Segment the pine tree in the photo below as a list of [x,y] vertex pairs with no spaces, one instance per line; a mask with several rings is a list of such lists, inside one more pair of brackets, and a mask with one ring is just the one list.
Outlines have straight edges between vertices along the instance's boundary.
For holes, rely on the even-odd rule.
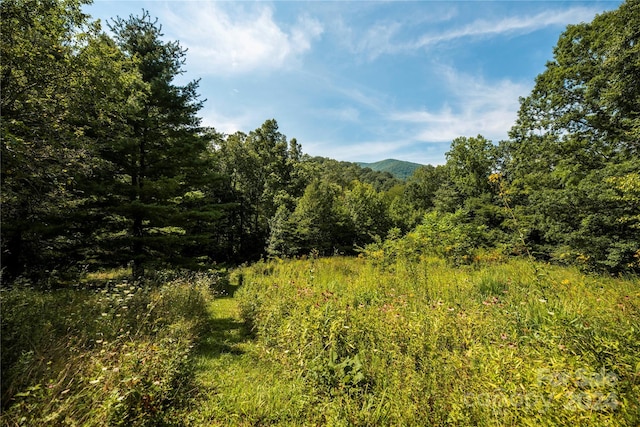
[[125,125],[118,134],[105,139],[100,145],[100,155],[111,164],[112,175],[102,183],[101,199],[105,205],[103,211],[105,222],[96,237],[101,246],[102,254],[132,262],[134,278],[144,277],[145,267],[151,265],[172,265],[190,263],[197,254],[194,247],[206,247],[206,236],[195,233],[211,229],[205,225],[216,221],[221,215],[211,192],[217,182],[211,171],[211,153],[208,149],[209,141],[204,135],[197,113],[203,106],[197,95],[198,81],[193,81],[183,86],[176,85],[172,80],[183,72],[185,52],[177,42],[163,42],[161,28],[145,10],[141,17],[117,18],[110,25],[116,43],[135,67],[141,78],[141,86],[128,95],[127,109],[121,113]]

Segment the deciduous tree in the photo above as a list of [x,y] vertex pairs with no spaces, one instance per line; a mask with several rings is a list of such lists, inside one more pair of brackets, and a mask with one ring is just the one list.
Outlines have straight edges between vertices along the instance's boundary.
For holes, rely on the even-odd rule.
[[510,194],[528,225],[529,241],[538,252],[555,259],[573,262],[577,261],[595,269],[613,271],[636,270],[640,268],[636,255],[640,249],[640,227],[628,218],[637,218],[637,206],[621,203],[628,189],[618,184],[629,177],[636,178],[640,172],[640,83],[640,2],[633,0],[622,4],[619,9],[598,15],[592,22],[569,26],[561,36],[554,50],[554,59],[548,63],[545,71],[537,77],[535,86],[530,95],[522,100],[517,122],[512,129],[508,148],[507,178],[511,181]]

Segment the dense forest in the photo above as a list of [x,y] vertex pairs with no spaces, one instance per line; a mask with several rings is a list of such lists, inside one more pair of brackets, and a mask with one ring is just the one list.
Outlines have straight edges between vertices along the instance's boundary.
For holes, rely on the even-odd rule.
[[640,272],[640,48],[637,41],[640,24],[639,2],[627,1],[617,10],[597,16],[593,22],[570,26],[560,37],[545,71],[537,77],[533,91],[523,99],[508,141],[490,141],[481,136],[462,136],[452,141],[444,165],[419,167],[406,181],[350,163],[305,155],[299,142],[282,134],[275,119],[268,119],[258,129],[226,135],[201,125],[198,80],[179,86],[174,80],[184,72],[185,51],[177,41],[165,41],[160,24],[147,13],[108,21],[109,33],[81,11],[85,1],[2,1],[1,79],[2,185],[2,284],[24,279],[37,283],[63,281],[85,271],[130,265],[136,278],[142,278],[146,269],[164,267],[209,268],[216,263],[239,263],[267,257],[291,257],[309,254],[356,254],[369,244],[390,250],[401,244],[421,253],[438,252],[455,263],[470,263],[477,257],[523,255],[556,263],[577,264],[590,271],[618,273]]

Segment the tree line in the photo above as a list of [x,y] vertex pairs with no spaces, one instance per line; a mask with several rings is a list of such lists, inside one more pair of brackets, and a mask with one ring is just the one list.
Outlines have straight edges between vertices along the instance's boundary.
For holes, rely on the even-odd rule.
[[142,278],[146,270],[165,267],[208,268],[213,263],[238,263],[266,256],[288,257],[309,254],[353,254],[364,247],[426,227],[441,227],[449,236],[462,231],[466,247],[533,256],[555,262],[578,263],[589,269],[616,273],[640,271],[640,117],[640,91],[639,2],[629,0],[618,9],[598,16],[592,22],[567,27],[530,95],[524,99],[508,140],[494,143],[481,136],[455,138],[442,166],[423,166],[406,181],[350,163],[307,156],[295,138],[287,139],[272,118],[256,130],[225,135],[202,125],[198,114],[203,104],[198,93],[198,80],[180,85],[174,80],[182,74],[186,52],[178,42],[164,41],[160,24],[147,13],[109,21],[110,36],[81,9],[87,1],[8,0],[1,2],[1,33],[2,279],[5,284],[23,278],[39,282],[72,276],[88,269],[131,265],[135,277]]

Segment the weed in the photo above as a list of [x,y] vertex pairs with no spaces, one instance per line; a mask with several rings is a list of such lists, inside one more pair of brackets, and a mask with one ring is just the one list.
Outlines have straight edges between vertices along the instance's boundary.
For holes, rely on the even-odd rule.
[[2,290],[2,420],[4,425],[172,425],[171,411],[189,399],[193,373],[191,354],[196,339],[208,317],[206,306],[211,298],[210,284],[190,278],[177,278],[160,286],[143,287],[127,281],[117,272],[91,276],[85,286],[44,292],[23,287]]
[[[637,278],[627,280],[587,276],[574,269],[537,265],[532,269],[530,258],[455,269],[427,256],[390,263],[380,262],[373,250],[373,259],[322,258],[311,261],[283,261],[271,264],[268,277],[261,273],[266,267],[242,269],[244,284],[238,295],[243,314],[253,326],[257,342],[274,362],[305,382],[309,395],[316,396],[293,418],[295,426],[321,419],[320,424],[337,425],[636,425],[640,420],[638,369],[640,365],[640,295]],[[544,270],[543,280],[535,273]]]

